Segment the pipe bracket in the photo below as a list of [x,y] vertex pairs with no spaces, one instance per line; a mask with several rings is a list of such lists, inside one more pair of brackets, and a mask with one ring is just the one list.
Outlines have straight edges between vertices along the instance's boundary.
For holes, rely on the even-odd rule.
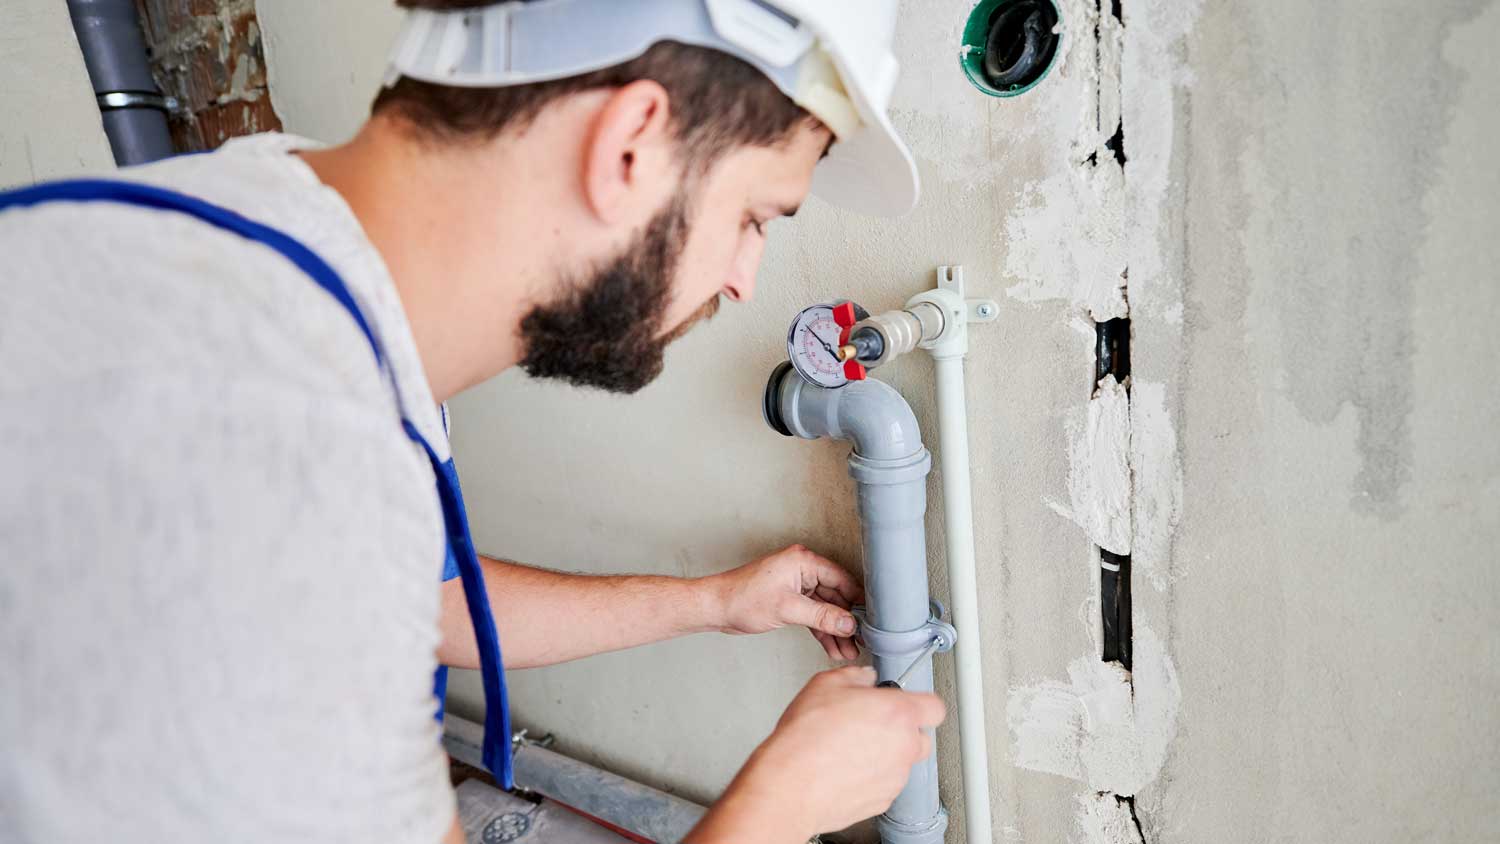
[[934,599],[931,603],[931,614],[926,624],[911,631],[888,631],[872,626],[867,619],[867,609],[863,606],[855,606],[850,610],[858,623],[856,635],[865,648],[875,655],[885,657],[897,657],[917,654],[926,649],[936,638],[938,642],[935,652],[946,652],[953,648],[957,640],[957,632],[955,627],[942,619],[944,607]]
[[180,102],[175,98],[152,92],[114,91],[97,94],[96,99],[101,110],[105,111],[134,108],[149,108],[169,114],[175,114],[182,110]]

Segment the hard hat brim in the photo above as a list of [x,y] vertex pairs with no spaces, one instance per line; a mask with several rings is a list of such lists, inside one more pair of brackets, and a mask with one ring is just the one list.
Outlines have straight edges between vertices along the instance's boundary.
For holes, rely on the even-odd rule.
[[882,217],[900,217],[915,208],[920,195],[920,181],[912,154],[900,137],[884,111],[871,112],[861,108],[864,123],[853,134],[834,143],[827,157],[815,169],[812,185],[813,194],[830,203],[850,210]]
[[[441,85],[465,87],[492,87],[526,84],[581,74],[637,57],[659,41],[670,40],[721,50],[757,66],[786,95],[797,101],[799,63],[778,65],[715,28],[712,0],[706,6],[674,0],[659,0],[646,10],[644,1],[626,4],[611,0],[559,0],[548,3],[498,3],[469,10],[408,10],[405,25],[392,50],[386,85],[406,76]],[[852,131],[844,131],[814,172],[812,192],[830,203],[875,216],[900,216],[915,207],[920,188],[912,155],[896,133],[885,110],[898,66],[888,54],[869,56],[869,39],[827,25],[836,10],[818,0],[804,9],[791,2],[808,31],[803,38],[809,45],[815,36],[823,42],[859,121]],[[579,19],[591,22],[586,32],[579,30]],[[726,26],[740,19],[732,16],[720,22]]]

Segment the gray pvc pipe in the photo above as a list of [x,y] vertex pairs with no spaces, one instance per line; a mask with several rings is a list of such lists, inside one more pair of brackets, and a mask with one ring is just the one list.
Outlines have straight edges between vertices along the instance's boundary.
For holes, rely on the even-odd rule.
[[[538,746],[521,743],[515,749],[513,759],[517,785],[660,844],[678,844],[707,812],[704,807]],[[447,713],[444,720],[444,746],[452,757],[466,764],[483,769],[482,757],[483,726]]]
[[[68,0],[68,7],[97,99],[110,94],[142,94],[164,103],[149,68],[146,48],[134,0]],[[174,152],[164,107],[137,105],[118,107],[105,105],[101,99],[101,118],[117,164],[121,166],[144,163],[171,156]]]
[[[917,420],[900,392],[877,380],[854,381],[839,389],[825,389],[807,382],[784,366],[768,385],[767,416],[772,427],[809,440],[824,437],[851,441],[850,472],[857,484],[857,509],[861,520],[868,624],[885,632],[908,632],[925,627],[930,611],[925,535],[926,479],[932,459],[921,441]],[[884,844],[941,844],[948,817],[939,800],[936,754],[913,767],[907,785],[877,823]],[[906,652],[874,655],[879,681],[895,679],[913,665],[925,642]],[[923,656],[905,684],[910,691],[933,691],[932,657]]]

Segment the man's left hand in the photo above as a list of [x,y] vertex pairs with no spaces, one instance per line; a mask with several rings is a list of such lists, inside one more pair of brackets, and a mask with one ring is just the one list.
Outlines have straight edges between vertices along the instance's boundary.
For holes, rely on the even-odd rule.
[[789,625],[806,626],[833,660],[853,660],[859,652],[853,638],[856,627],[849,608],[863,599],[863,588],[844,568],[800,545],[794,545],[736,569],[703,579],[722,609],[721,630],[726,633],[743,634],[761,633]]

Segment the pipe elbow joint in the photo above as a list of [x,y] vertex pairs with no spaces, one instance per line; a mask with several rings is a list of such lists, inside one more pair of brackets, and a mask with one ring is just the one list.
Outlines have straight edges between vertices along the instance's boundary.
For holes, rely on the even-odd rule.
[[773,372],[766,389],[763,407],[767,424],[784,435],[812,439],[827,437],[851,442],[856,456],[877,463],[894,462],[908,464],[919,461],[930,466],[930,457],[922,443],[919,427],[914,413],[899,392],[883,382],[871,379],[853,382],[839,389],[828,389],[809,383],[794,373],[789,363],[783,362]]

